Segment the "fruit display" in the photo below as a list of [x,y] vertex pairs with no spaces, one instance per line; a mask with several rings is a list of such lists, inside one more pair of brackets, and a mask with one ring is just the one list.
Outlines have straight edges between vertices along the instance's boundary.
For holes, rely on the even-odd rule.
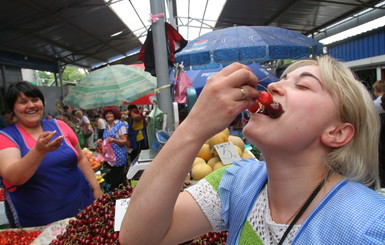
[[119,244],[118,238],[119,236],[119,232],[115,232],[114,229],[115,203],[117,199],[123,199],[128,198],[132,195],[133,188],[129,186],[121,189],[116,189],[112,192],[108,193],[97,199],[89,206],[76,215],[74,219],[69,220],[68,224],[64,232],[56,237],[49,245],[92,244],[96,245],[99,244]]
[[0,202],[3,202],[4,200],[4,189],[2,188],[0,188]]
[[224,166],[215,149],[214,145],[221,144],[227,142],[232,142],[236,151],[240,157],[247,159],[254,156],[252,154],[245,150],[245,144],[243,140],[238,136],[230,135],[230,131],[227,127],[226,129],[219,133],[213,136],[203,144],[196,157],[192,165],[191,172],[191,176],[193,180],[197,181],[205,177],[212,172]]
[[203,235],[190,241],[180,244],[181,245],[225,245],[227,240],[228,232],[226,231],[222,231],[224,232],[210,232]]
[[[50,243],[50,245],[69,245],[82,244],[103,245],[120,244],[118,240],[119,236],[119,232],[115,232],[114,229],[115,204],[117,199],[122,199],[129,198],[134,190],[135,189],[129,186],[124,188],[116,189],[110,193],[104,195],[96,200],[89,206],[84,209],[73,218],[69,219],[66,226]],[[226,244],[227,232],[210,232],[185,243],[180,244],[187,245],[213,245]],[[181,191],[192,184],[189,182],[185,182]]]
[[283,112],[284,112],[281,104],[277,102],[274,101],[273,98],[269,92],[266,91],[260,92],[258,99],[256,101],[257,103],[253,106],[247,109],[252,113],[259,113],[264,114],[272,118],[277,118],[281,116]]
[[[83,148],[82,150],[84,154],[87,158],[93,169],[96,169],[100,167],[102,162],[102,158],[98,157],[98,155],[95,155],[91,150],[87,148]],[[98,152],[97,154],[99,154]]]
[[5,245],[27,245],[31,243],[41,232],[40,230],[35,230],[15,229],[10,229],[12,230],[8,230],[0,231],[0,244]]

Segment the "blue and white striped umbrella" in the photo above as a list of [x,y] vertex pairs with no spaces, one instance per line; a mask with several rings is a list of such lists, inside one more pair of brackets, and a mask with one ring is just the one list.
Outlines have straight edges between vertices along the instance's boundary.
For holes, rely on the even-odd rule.
[[116,106],[123,105],[124,101],[131,102],[153,92],[157,85],[156,78],[149,73],[138,67],[118,64],[120,65],[112,65],[94,71],[85,77],[73,88],[63,100],[63,104],[72,106],[76,108],[91,109],[107,106],[115,105]]

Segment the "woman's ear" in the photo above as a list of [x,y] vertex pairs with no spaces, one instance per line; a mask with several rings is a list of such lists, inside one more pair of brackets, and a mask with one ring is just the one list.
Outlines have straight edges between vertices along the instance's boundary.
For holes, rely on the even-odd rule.
[[337,148],[345,145],[349,143],[353,137],[354,135],[354,128],[352,124],[348,123],[338,123],[326,129],[324,133],[321,136],[321,141],[326,145],[333,148]]

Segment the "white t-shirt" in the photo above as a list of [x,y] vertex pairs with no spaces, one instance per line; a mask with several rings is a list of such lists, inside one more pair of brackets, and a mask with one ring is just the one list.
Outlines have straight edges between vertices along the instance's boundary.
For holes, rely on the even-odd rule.
[[381,104],[381,97],[383,96],[378,96],[374,101],[374,103],[375,107],[379,114],[380,113],[384,113],[385,111],[382,107]]
[[[271,216],[266,185],[262,190],[248,216],[247,221],[253,228],[254,231],[265,244],[274,245],[278,244],[289,225],[275,223]],[[202,209],[202,210],[206,215],[214,231],[221,231],[221,224],[223,221],[221,214],[222,210],[222,205],[220,197],[211,184],[203,178],[202,180],[186,189],[186,190],[195,200]],[[294,225],[283,243],[285,245],[292,244],[297,233],[302,225]]]
[[100,126],[99,129],[105,129],[107,124],[106,120],[103,118],[98,118],[98,125]]

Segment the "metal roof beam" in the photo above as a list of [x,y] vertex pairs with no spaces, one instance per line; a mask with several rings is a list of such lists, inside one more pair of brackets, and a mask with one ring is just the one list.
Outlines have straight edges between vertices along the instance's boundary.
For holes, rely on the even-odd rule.
[[[40,41],[49,45],[55,46],[64,50],[68,51],[72,53],[76,53],[82,55],[93,55],[91,54],[84,54],[84,51],[76,50],[72,49],[72,48],[62,44],[49,39],[47,39],[43,37],[36,34],[31,33],[24,31],[20,31],[16,31],[24,36],[22,37],[28,36]],[[93,57],[96,60],[103,62],[107,61],[101,58]],[[59,54],[58,55],[60,56],[56,57],[58,59],[64,57]],[[6,43],[4,43],[0,44],[4,47],[6,47]],[[16,30],[20,28],[14,27],[13,30]]]
[[319,30],[319,33],[315,34],[312,38],[318,41],[322,39],[326,38],[339,33],[346,30],[353,28],[357,26],[371,21],[384,16],[385,12],[385,10],[383,9],[375,9],[372,11],[364,14],[353,18],[338,25],[323,30]]
[[[303,34],[308,35],[314,35],[315,33],[322,32],[323,29],[327,28],[332,25],[348,18],[368,8],[374,8],[374,6],[384,0],[375,0],[365,4],[359,5],[361,7],[358,7],[342,15],[338,16],[334,19],[332,19],[329,21]],[[346,29],[343,29],[346,30],[353,27],[350,27]],[[384,14],[384,12],[382,12],[382,17]],[[382,10],[378,10],[380,11],[384,11],[381,7]],[[339,30],[339,32],[343,31],[343,30]],[[357,22],[356,24],[354,27],[357,26]],[[310,0],[313,1],[317,1],[315,0]],[[368,5],[370,6],[372,7],[368,7]],[[333,35],[336,34],[335,32]],[[331,34],[327,35],[330,36],[330,35]],[[327,36],[323,37],[324,38]],[[319,40],[321,39],[316,39]]]
[[292,5],[299,1],[302,1],[300,0],[293,0],[289,2],[274,15],[262,24],[267,26],[274,22],[274,21],[282,15],[288,10],[289,10]]
[[[115,48],[116,47],[111,46],[107,43],[104,40],[100,39],[91,33],[90,33],[82,28],[79,27],[70,22],[65,19],[64,19],[59,16],[60,17],[56,17],[64,24],[86,35],[99,42],[103,43],[107,45],[113,50],[119,54],[123,55],[123,53]],[[29,4],[37,10],[44,13],[45,14],[50,14],[50,11],[46,8],[40,5],[34,4],[32,2],[28,1],[26,2]],[[74,6],[78,7],[79,6],[77,3],[76,5],[72,5],[68,6],[67,7],[62,9],[64,11],[68,11],[68,9],[70,9]],[[94,5],[92,6],[96,6],[100,9],[101,5]],[[108,6],[106,5],[102,6],[108,8]]]

